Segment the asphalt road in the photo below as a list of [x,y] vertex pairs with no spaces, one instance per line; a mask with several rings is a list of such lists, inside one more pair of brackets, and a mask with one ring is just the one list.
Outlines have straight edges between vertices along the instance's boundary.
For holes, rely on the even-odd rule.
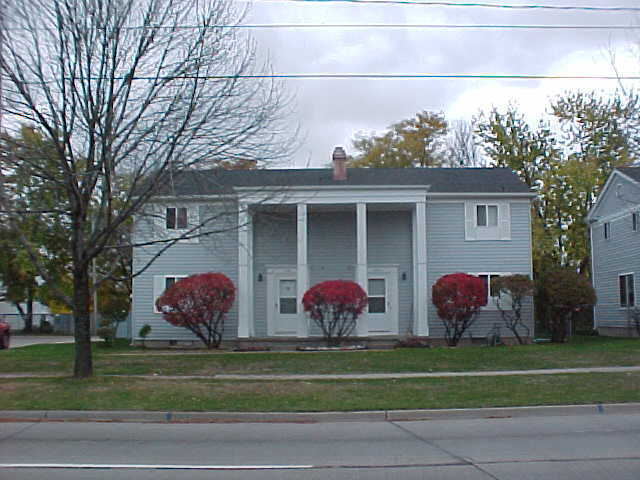
[[306,424],[154,424],[106,423],[0,423],[0,479],[155,479],[284,479],[459,479],[464,480],[501,479],[560,479],[567,480],[640,479],[640,415],[590,415],[425,421],[419,422],[353,422]]

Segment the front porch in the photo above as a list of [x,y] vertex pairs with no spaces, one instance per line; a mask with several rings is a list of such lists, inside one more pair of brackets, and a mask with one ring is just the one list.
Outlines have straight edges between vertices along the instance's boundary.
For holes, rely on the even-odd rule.
[[310,286],[326,280],[344,279],[356,281],[370,296],[369,308],[359,319],[355,338],[371,340],[376,337],[391,345],[394,339],[408,335],[429,337],[429,325],[427,315],[427,265],[425,188],[415,192],[398,192],[391,189],[369,190],[366,195],[374,197],[361,202],[363,195],[345,196],[342,190],[317,191],[312,197],[306,192],[303,198],[290,192],[285,198],[240,202],[239,207],[238,256],[238,341],[253,339],[270,339],[286,343],[288,339],[318,341],[319,331],[302,311],[301,298]]

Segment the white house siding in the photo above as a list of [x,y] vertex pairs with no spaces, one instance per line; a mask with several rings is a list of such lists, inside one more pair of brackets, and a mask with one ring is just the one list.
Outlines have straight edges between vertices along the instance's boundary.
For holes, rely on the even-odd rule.
[[[148,339],[153,340],[195,340],[196,336],[184,328],[174,327],[164,320],[161,314],[155,313],[153,307],[154,295],[153,286],[154,276],[165,275],[189,275],[208,272],[220,272],[228,276],[237,287],[238,278],[237,215],[228,213],[220,216],[214,225],[221,230],[228,230],[217,234],[200,238],[197,243],[177,243],[161,255],[144,273],[133,280],[133,290],[135,294],[132,309],[132,335],[136,338],[141,327],[145,324],[151,325],[152,329]],[[161,248],[160,244],[151,246],[136,248],[133,257],[133,267],[135,271],[142,267]],[[237,305],[233,306],[226,319],[224,334],[224,338],[235,338],[237,331]],[[151,222],[141,220],[136,222],[136,240],[141,241],[153,238]],[[199,210],[201,219],[232,211],[225,206],[200,205]]]
[[[596,222],[592,225],[593,265],[593,282],[597,297],[594,315],[595,327],[601,329],[603,333],[613,333],[624,334],[624,331],[608,331],[609,328],[624,329],[629,328],[627,310],[620,307],[618,275],[633,272],[634,277],[636,305],[638,305],[640,289],[640,232],[632,230],[632,211],[640,211],[640,187],[614,173],[616,177],[600,201],[594,215]],[[604,239],[604,222],[610,224],[610,239]],[[617,183],[623,185],[622,196],[618,195]]]
[[[458,272],[472,273],[483,272],[504,272],[531,275],[529,201],[510,201],[511,219],[511,240],[493,241],[465,241],[465,206],[464,201],[427,203],[427,277],[428,291],[424,292],[428,300],[429,334],[433,337],[444,337],[444,327],[431,300],[431,287],[443,275]],[[485,307],[469,332],[472,337],[485,337],[495,322],[502,324],[499,312]],[[532,335],[534,326],[531,301],[524,312]],[[502,334],[506,336],[510,333],[502,327]]]

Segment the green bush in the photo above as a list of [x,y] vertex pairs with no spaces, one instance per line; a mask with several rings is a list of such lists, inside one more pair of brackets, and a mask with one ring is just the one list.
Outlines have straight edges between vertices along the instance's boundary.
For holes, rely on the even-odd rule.
[[590,307],[596,303],[596,295],[589,279],[568,268],[561,268],[548,273],[544,278],[544,283],[539,286],[546,302],[549,313],[545,319],[545,328],[551,333],[551,342],[565,342],[567,338],[569,322],[573,315]]

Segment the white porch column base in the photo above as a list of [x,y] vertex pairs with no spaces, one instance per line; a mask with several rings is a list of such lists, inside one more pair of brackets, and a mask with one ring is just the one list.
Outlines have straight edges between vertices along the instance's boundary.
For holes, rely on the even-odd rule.
[[299,318],[297,335],[300,339],[308,336],[309,325],[309,321],[302,307],[302,299],[306,291],[309,287],[309,279],[307,253],[307,237],[308,239],[307,228],[308,217],[307,212],[307,205],[301,202],[297,207],[297,274],[296,279],[298,306],[297,304]]
[[[367,226],[366,203],[358,203],[356,215],[357,225],[357,253],[356,276],[356,281],[367,293],[368,285],[367,243]],[[361,337],[369,336],[367,313],[363,312],[357,321],[357,335]]]
[[426,203],[423,201],[415,203],[414,226],[414,241],[415,239],[414,251],[414,334],[418,336],[429,336],[428,311],[427,270],[426,220]]
[[251,260],[251,219],[248,209],[248,204],[244,203],[240,203],[238,207],[238,296],[238,330],[237,334],[238,338],[249,338],[251,333],[252,313],[252,297],[251,293],[252,289]]

